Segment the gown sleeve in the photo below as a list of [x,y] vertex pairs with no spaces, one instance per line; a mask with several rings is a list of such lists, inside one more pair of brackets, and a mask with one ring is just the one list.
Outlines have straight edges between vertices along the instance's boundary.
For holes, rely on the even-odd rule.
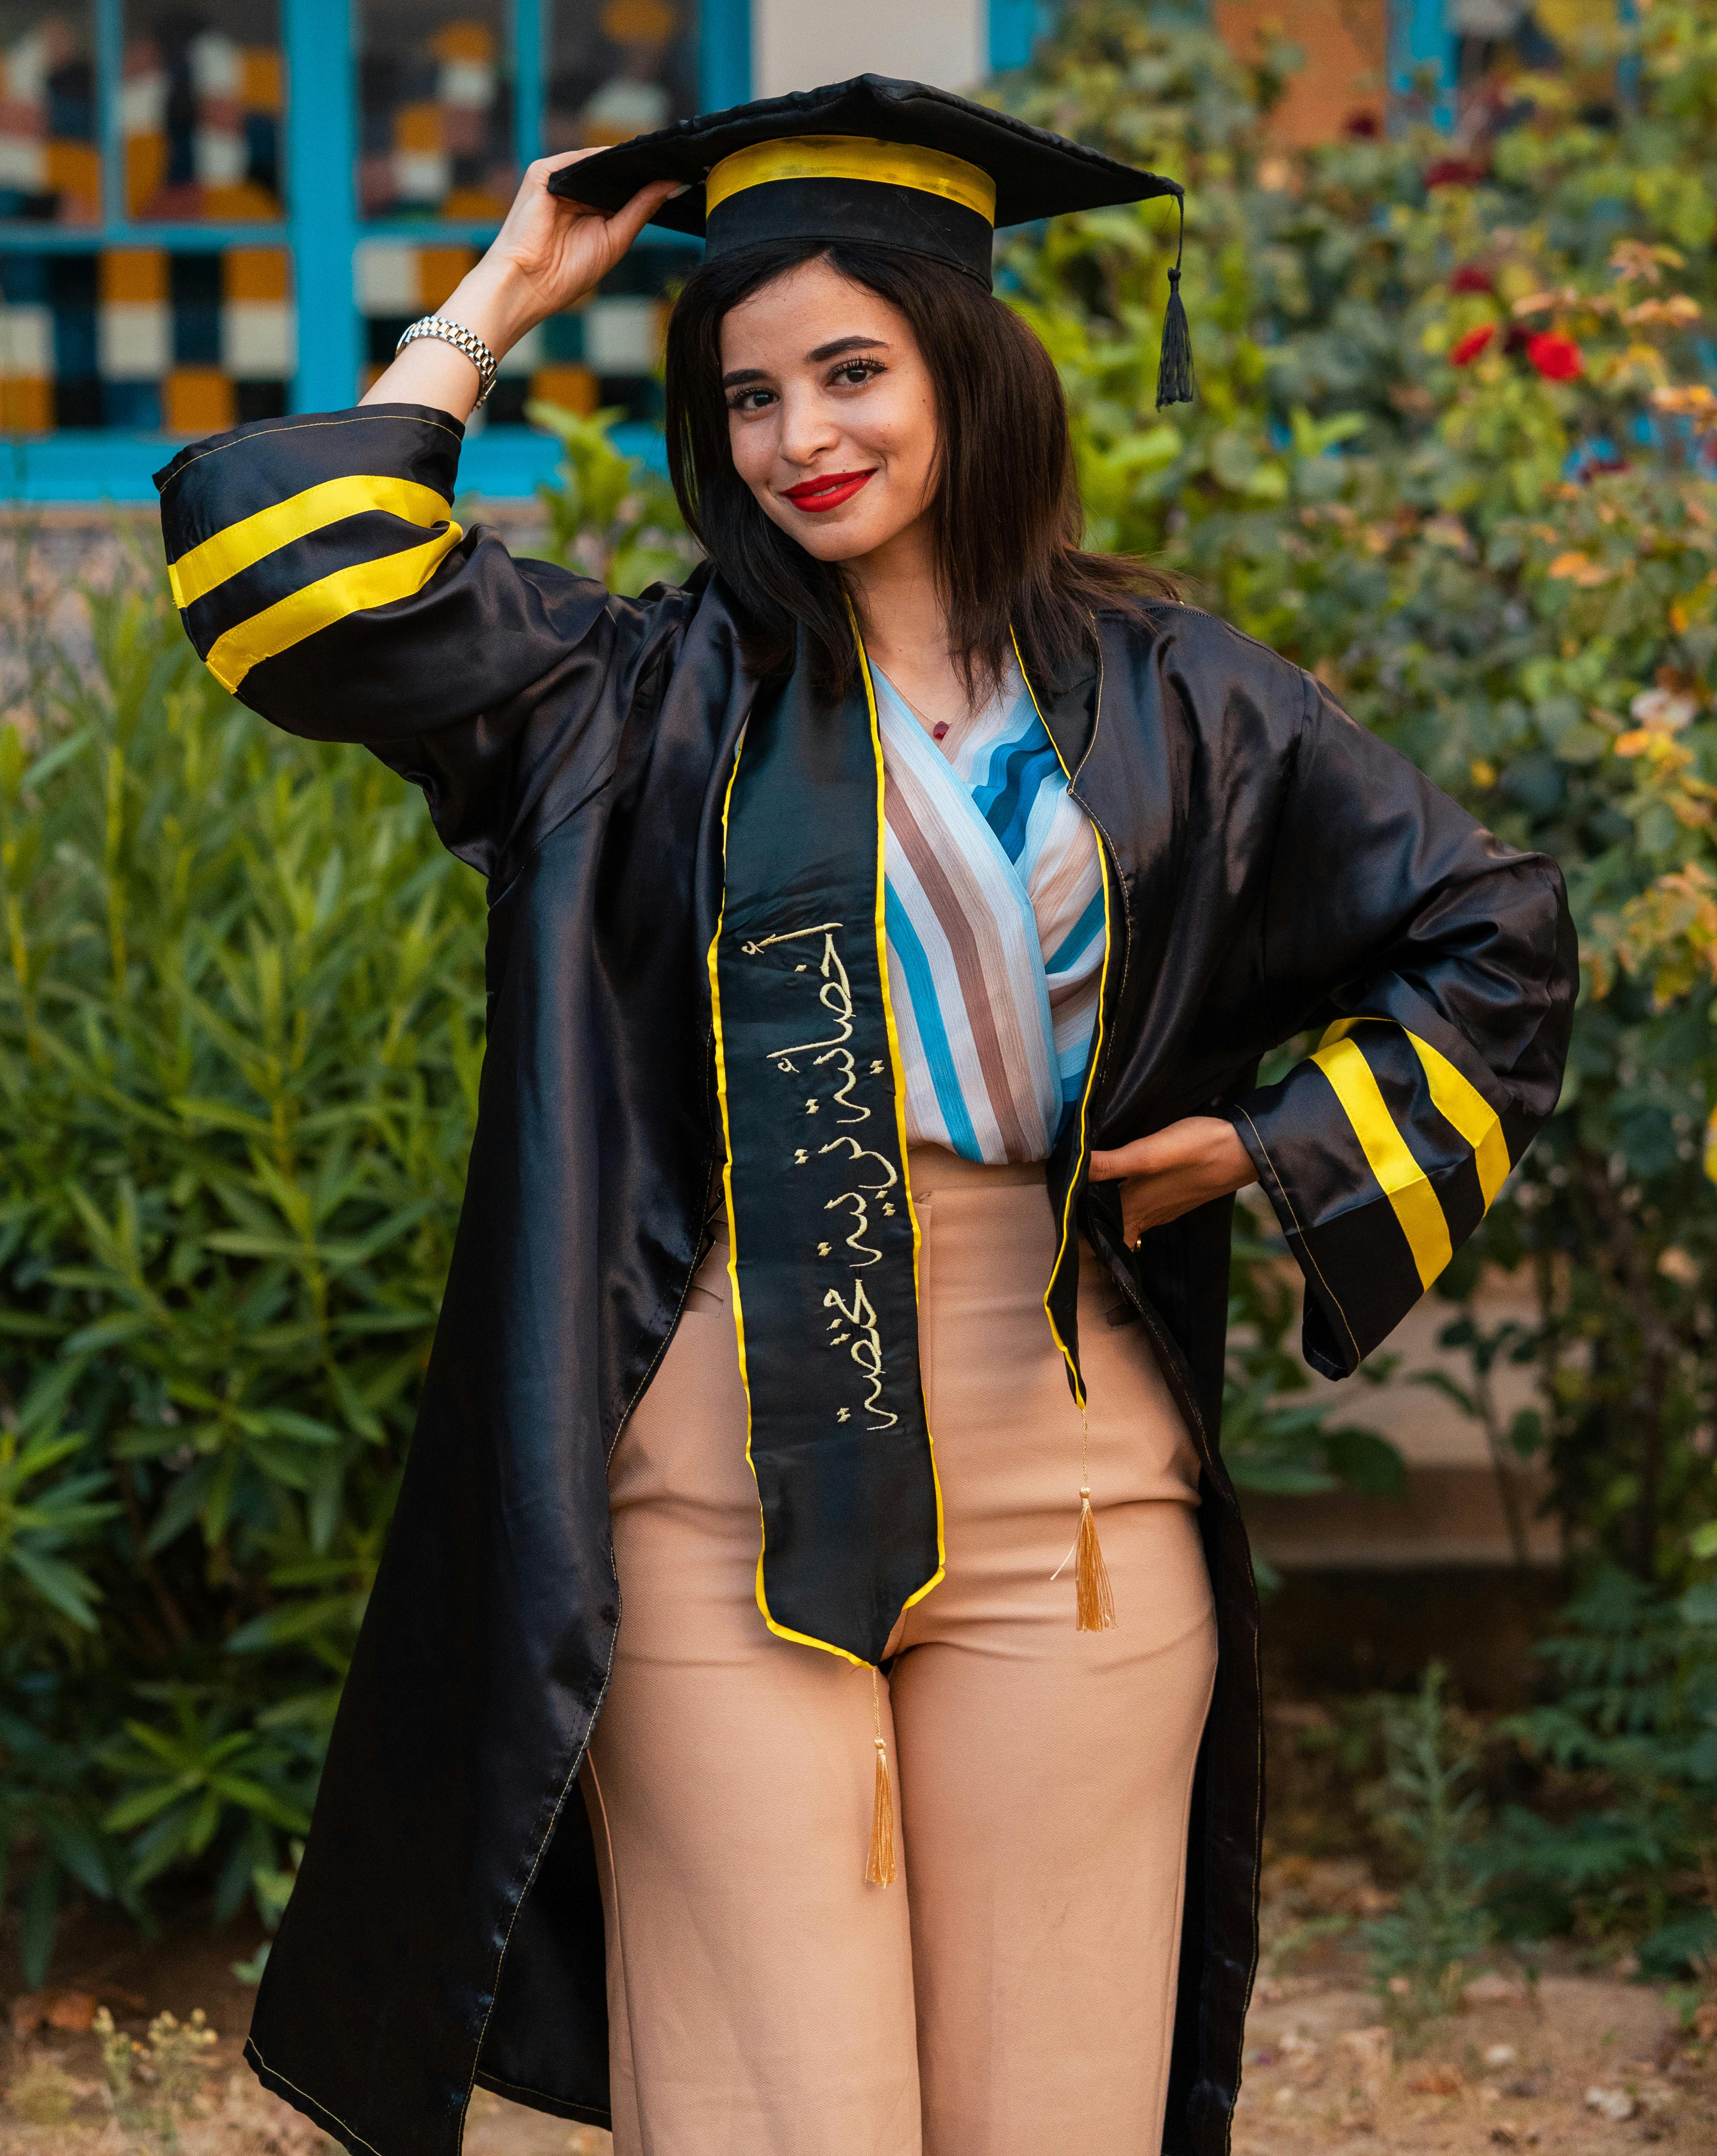
[[445,412],[406,404],[380,404],[253,424],[188,446],[157,477],[170,586],[190,641],[217,680],[247,706],[285,730],[314,740],[362,742],[424,791],[440,833],[450,849],[492,877],[522,839],[600,781],[653,630],[673,625],[647,603],[617,599],[599,583],[546,563],[515,560],[491,531],[462,531],[452,511],[463,429]]
[[1477,1226],[1559,1098],[1577,978],[1577,950],[1560,874],[1551,860],[1507,848],[1395,751],[1349,719],[1310,677],[1299,676],[1305,704],[1274,841],[1263,919],[1263,987],[1277,1039],[1317,1027],[1318,1045],[1278,1083],[1257,1089],[1227,1109],[1307,1282],[1303,1343],[1308,1361],[1332,1378],[1349,1374],[1425,1293]]

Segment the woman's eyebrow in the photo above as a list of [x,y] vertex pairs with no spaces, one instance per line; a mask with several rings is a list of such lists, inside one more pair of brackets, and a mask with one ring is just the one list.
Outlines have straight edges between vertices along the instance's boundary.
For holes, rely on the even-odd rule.
[[866,349],[887,348],[887,340],[859,335],[853,335],[820,345],[806,354],[809,362],[819,363],[848,352]]
[[[887,349],[887,340],[858,335],[853,335],[825,343],[811,350],[805,357],[809,363],[817,364],[850,352],[869,349]],[[722,388],[727,388],[768,379],[767,371],[759,367],[732,370],[722,376]]]

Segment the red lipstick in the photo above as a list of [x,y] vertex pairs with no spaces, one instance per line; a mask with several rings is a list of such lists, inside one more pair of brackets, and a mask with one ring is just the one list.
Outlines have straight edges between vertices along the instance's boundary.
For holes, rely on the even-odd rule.
[[783,496],[799,510],[815,513],[831,510],[851,500],[874,475],[875,466],[864,470],[822,475],[783,490]]

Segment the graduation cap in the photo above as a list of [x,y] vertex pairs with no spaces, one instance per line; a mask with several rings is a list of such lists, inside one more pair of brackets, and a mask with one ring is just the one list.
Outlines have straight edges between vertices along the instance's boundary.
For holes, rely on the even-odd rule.
[[[929,85],[871,75],[691,119],[601,151],[553,174],[550,192],[611,214],[648,182],[671,177],[686,190],[660,206],[650,222],[705,239],[709,255],[782,238],[859,241],[923,254],[965,271],[990,288],[994,229],[1070,212],[1170,196],[1185,213],[1182,186]],[[1180,249],[1178,244],[1164,331],[1156,403],[1191,401],[1193,384],[1189,334],[1180,294]]]

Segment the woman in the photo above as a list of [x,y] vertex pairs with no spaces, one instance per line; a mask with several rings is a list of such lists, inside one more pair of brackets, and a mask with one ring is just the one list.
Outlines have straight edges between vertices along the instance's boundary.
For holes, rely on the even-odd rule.
[[[1254,1955],[1261,1784],[1256,1603],[1240,1517],[1216,1449],[1232,1194],[1257,1178],[1307,1278],[1306,1352],[1329,1375],[1349,1373],[1437,1275],[1555,1102],[1572,997],[1572,940],[1555,867],[1504,849],[1292,667],[1121,563],[1080,553],[1065,413],[1047,356],[987,290],[992,223],[1179,189],[938,92],[866,78],[531,172],[495,248],[352,413],[261,424],[188,449],[162,475],[166,543],[188,631],[218,677],[273,721],[310,737],[360,740],[423,789],[445,844],[490,879],[490,1041],[465,1207],[408,1476],[340,1712],[307,1853],[260,1994],[249,2055],[262,2077],[354,2152],[454,2151],[474,2082],[561,2115],[612,2123],[623,2156],[1226,2148]],[[509,345],[599,280],[652,213],[708,234],[669,332],[669,445],[679,497],[712,558],[684,587],[625,601],[450,521],[460,427]],[[1256,1086],[1261,1055],[1308,1028],[1320,1043],[1280,1084]]]

